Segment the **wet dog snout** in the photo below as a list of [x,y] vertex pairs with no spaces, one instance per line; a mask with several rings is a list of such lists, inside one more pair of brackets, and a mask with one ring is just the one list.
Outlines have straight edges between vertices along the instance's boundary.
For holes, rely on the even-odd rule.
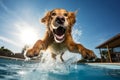
[[60,16],[56,17],[56,21],[55,19],[56,23],[63,25],[65,21],[65,18],[63,17],[58,17]]

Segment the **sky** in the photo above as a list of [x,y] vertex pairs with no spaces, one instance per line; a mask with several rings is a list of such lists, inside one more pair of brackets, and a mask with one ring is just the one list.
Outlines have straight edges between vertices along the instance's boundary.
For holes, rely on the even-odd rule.
[[90,49],[94,51],[97,56],[99,56],[99,50],[95,49],[95,47],[112,37],[119,33],[120,33],[120,0],[0,0],[0,47],[3,46],[13,51],[14,52],[21,52],[22,48],[26,45],[28,45],[32,46],[38,39],[42,39],[44,36],[44,35],[46,28],[44,24],[40,23],[40,20],[44,15],[47,11],[57,8],[63,8],[69,11],[73,11],[78,10],[78,12],[76,16],[76,20],[77,20],[73,28],[72,34],[75,41],[80,43],[84,45],[85,47]]

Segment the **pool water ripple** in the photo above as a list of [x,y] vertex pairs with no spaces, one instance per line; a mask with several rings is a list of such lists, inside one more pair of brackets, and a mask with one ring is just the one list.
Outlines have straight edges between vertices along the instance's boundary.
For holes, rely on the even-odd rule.
[[50,63],[41,63],[37,62],[37,63],[32,62],[28,62],[17,60],[1,59],[0,60],[0,80],[120,80],[120,69],[116,68],[118,69],[113,68],[113,69],[105,67],[94,66],[85,64],[71,64],[71,62],[69,61],[62,63],[58,62]]

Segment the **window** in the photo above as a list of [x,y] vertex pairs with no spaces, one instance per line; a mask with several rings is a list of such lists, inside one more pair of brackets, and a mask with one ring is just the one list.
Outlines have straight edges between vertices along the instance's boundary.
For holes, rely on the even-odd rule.
[[120,47],[117,47],[113,49],[113,52],[120,52]]

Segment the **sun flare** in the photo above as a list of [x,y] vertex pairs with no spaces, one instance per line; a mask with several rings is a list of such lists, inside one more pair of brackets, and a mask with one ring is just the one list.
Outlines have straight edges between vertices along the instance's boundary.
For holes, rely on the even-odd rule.
[[18,36],[19,34],[20,41],[25,45],[33,45],[39,38],[38,30],[34,27],[33,27],[30,25],[26,23],[22,23],[18,24],[19,23],[15,24],[17,28],[19,31]]
[[20,37],[21,41],[26,44],[33,44],[38,38],[38,36],[35,30],[31,29],[25,29],[21,32]]

